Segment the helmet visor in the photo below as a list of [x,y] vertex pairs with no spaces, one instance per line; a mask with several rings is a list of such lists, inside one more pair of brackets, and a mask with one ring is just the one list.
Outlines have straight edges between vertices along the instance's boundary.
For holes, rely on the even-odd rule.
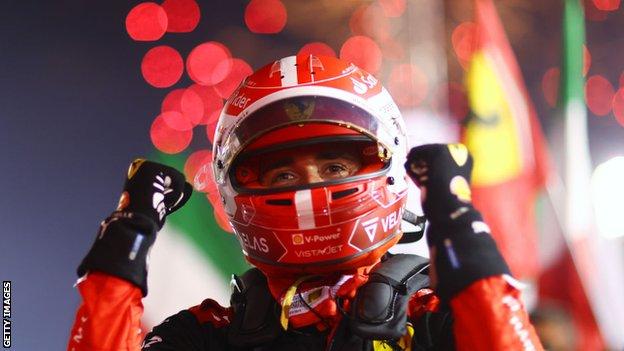
[[234,163],[231,169],[230,177],[236,190],[242,193],[257,192],[270,192],[300,189],[354,181],[369,177],[375,176],[383,172],[388,164],[387,160],[379,156],[385,154],[383,147],[376,142],[363,135],[350,135],[348,136],[324,137],[301,140],[296,142],[290,142],[242,152]]
[[[347,102],[329,97],[317,96],[302,96],[276,101],[254,112],[246,118],[241,118],[240,122],[232,125],[230,131],[223,131],[227,135],[221,144],[216,146],[217,154],[217,160],[221,162],[222,170],[229,170],[234,160],[241,151],[264,135],[271,131],[288,126],[303,126],[310,123],[341,126],[350,130],[355,134],[367,136],[371,140],[383,146],[386,158],[390,158],[388,145],[394,140],[395,136],[380,123],[377,118],[361,108]],[[298,138],[311,138],[324,136],[322,134],[307,134]],[[297,141],[293,139],[283,141]],[[217,179],[218,183],[224,179]],[[216,174],[224,172],[214,172]]]

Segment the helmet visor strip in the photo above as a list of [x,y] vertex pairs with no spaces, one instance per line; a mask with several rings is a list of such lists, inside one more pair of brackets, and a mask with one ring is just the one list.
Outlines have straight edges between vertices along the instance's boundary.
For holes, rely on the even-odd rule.
[[[230,174],[234,188],[241,193],[252,193],[296,190],[345,183],[377,176],[385,171],[389,164],[388,160],[379,156],[387,154],[381,145],[364,135],[344,135],[340,136],[319,137],[287,142],[258,149],[243,151],[231,167]],[[309,125],[304,125],[299,128],[312,127]]]
[[[335,125],[351,129],[354,133],[364,135],[384,147],[379,149],[386,153],[382,156],[388,159],[391,157],[389,146],[396,137],[372,115],[363,109],[344,101],[324,96],[300,96],[276,101],[254,112],[250,116],[243,118],[232,126],[233,130],[217,147],[217,162],[221,162],[221,169],[226,172],[215,172],[217,182],[222,182],[225,174],[230,168],[234,159],[241,151],[264,135],[271,131],[288,126],[304,125],[309,123]],[[307,137],[323,136],[321,133],[317,135],[310,135]]]

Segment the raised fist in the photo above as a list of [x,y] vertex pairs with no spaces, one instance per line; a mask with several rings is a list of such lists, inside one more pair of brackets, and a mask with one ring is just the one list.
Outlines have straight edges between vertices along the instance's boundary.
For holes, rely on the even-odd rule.
[[408,174],[421,189],[423,210],[430,223],[427,229],[427,241],[430,248],[430,255],[432,263],[431,279],[439,296],[446,301],[476,281],[494,275],[509,274],[509,270],[490,234],[489,228],[471,202],[470,178],[473,162],[465,146],[461,144],[429,144],[414,148],[409,152],[405,166]]
[[166,216],[183,206],[190,197],[192,193],[192,186],[185,179],[184,175],[175,169],[171,167],[142,159],[136,159],[130,164],[123,191],[116,211],[139,213],[147,216],[153,219],[160,229],[164,223]]
[[183,174],[171,167],[137,158],[129,167],[123,191],[116,210],[102,222],[94,243],[90,250],[79,266],[77,272],[80,277],[91,271],[97,271],[104,272],[129,281],[140,287],[145,296],[147,293],[147,256],[151,247],[155,241],[158,230],[162,227],[167,216],[184,205],[192,195],[192,186],[186,182]]
[[432,222],[448,220],[452,220],[463,213],[461,209],[471,205],[470,176],[473,164],[472,158],[463,144],[428,144],[413,148],[409,153],[405,165],[407,173],[421,190],[421,200],[425,216]]

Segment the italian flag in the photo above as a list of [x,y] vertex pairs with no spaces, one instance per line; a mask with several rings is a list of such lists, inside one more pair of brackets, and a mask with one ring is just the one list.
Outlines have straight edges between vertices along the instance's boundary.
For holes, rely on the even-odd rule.
[[[165,225],[160,232],[149,256],[148,295],[143,301],[145,313],[142,321],[145,330],[149,330],[154,326],[159,324],[168,317],[180,311],[199,304],[206,298],[212,298],[225,306],[229,306],[230,289],[229,282],[233,273],[239,274],[250,268],[243,256],[239,245],[234,235],[225,231],[217,224],[212,206],[203,192],[195,191],[186,205],[181,209],[168,217]],[[186,157],[182,155],[166,155],[158,152],[151,159],[174,167],[179,170],[183,169]]]

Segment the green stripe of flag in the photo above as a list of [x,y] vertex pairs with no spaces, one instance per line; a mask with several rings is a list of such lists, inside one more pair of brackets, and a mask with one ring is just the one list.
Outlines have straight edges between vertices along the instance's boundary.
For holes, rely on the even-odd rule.
[[[184,208],[167,218],[168,222],[187,236],[190,240],[214,266],[221,274],[224,279],[229,280],[232,273],[240,274],[250,267],[243,257],[240,246],[234,235],[221,229],[214,218],[212,206],[203,193],[195,192]],[[168,155],[161,153],[155,153],[153,159],[173,167],[179,170],[183,170],[185,159],[182,155]]]
[[584,15],[579,0],[565,0],[563,27],[563,58],[561,76],[561,83],[560,103],[565,104],[573,100],[583,101],[584,97],[584,85],[585,81],[583,75],[583,44],[585,41],[585,34]]

